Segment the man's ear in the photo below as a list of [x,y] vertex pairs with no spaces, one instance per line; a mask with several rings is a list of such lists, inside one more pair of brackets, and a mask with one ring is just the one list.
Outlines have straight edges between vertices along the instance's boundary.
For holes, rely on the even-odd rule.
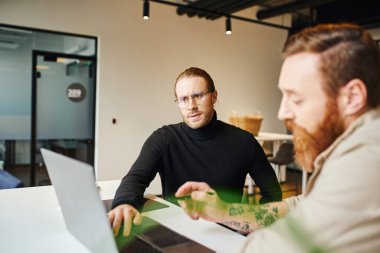
[[366,109],[367,105],[367,90],[365,85],[362,80],[358,79],[354,79],[349,81],[345,86],[341,88],[339,96],[340,96],[340,100],[341,112],[346,116],[352,116],[357,114],[361,112]]
[[216,90],[212,93],[212,101],[214,105],[216,103],[218,94]]

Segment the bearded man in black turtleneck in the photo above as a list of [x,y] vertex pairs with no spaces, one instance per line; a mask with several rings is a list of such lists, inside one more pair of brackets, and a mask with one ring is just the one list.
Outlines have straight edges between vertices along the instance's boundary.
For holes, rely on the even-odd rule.
[[181,123],[164,126],[155,131],[145,142],[137,159],[128,173],[123,179],[117,191],[112,206],[112,210],[107,214],[116,235],[124,219],[124,235],[129,236],[131,224],[139,224],[142,217],[136,208],[142,203],[144,191],[159,172],[161,180],[163,197],[170,201],[179,187],[186,182],[191,181],[207,182],[211,187],[217,191],[220,198],[228,202],[239,202],[242,196],[246,175],[249,174],[259,188],[262,196],[260,203],[279,201],[282,197],[281,189],[274,172],[266,157],[264,152],[260,145],[252,134],[241,129],[218,120],[214,105],[217,100],[217,93],[212,79],[208,73],[201,69],[192,67],[184,71],[177,77],[175,85],[175,97],[183,119]]

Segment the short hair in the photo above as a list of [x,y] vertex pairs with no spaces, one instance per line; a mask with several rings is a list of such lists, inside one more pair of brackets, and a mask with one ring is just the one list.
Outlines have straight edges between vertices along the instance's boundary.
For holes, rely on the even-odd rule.
[[367,90],[367,105],[371,108],[377,107],[380,103],[380,52],[379,47],[368,32],[358,25],[344,23],[342,24],[321,24],[314,27],[307,28],[300,32],[292,35],[285,44],[283,50],[283,55],[285,58],[292,55],[303,52],[315,53],[320,55],[320,64],[319,69],[322,74],[325,81],[323,89],[328,96],[335,97],[338,95],[339,89],[353,79],[359,79],[364,82]]
[[206,81],[207,85],[208,91],[215,91],[215,87],[214,82],[210,75],[204,70],[196,67],[191,67],[179,74],[179,75],[176,79],[174,89],[174,94],[176,97],[176,87],[177,83],[181,78],[188,77],[201,77]]

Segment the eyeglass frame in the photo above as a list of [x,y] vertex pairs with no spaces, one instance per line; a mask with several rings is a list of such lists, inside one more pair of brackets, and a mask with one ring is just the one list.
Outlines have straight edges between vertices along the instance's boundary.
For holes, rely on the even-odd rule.
[[[183,101],[180,101],[180,99],[181,97],[178,98],[178,96],[174,101],[180,108],[184,109],[188,107],[190,103],[190,99],[195,101],[194,102],[198,105],[199,105],[203,104],[205,96],[207,95],[215,92],[215,90],[208,90],[210,91],[196,93],[192,94],[189,96],[184,96],[181,98],[187,98],[187,102]],[[180,106],[181,103],[187,103],[183,106]]]

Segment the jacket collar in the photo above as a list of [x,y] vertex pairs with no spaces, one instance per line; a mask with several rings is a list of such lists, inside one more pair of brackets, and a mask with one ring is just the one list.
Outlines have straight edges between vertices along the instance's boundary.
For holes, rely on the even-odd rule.
[[363,114],[359,117],[350,125],[348,127],[328,148],[317,156],[314,162],[314,170],[309,180],[307,187],[306,194],[310,192],[316,180],[322,169],[325,162],[331,154],[337,147],[339,145],[346,139],[354,133],[360,127],[376,118],[380,118],[380,108],[372,109]]

